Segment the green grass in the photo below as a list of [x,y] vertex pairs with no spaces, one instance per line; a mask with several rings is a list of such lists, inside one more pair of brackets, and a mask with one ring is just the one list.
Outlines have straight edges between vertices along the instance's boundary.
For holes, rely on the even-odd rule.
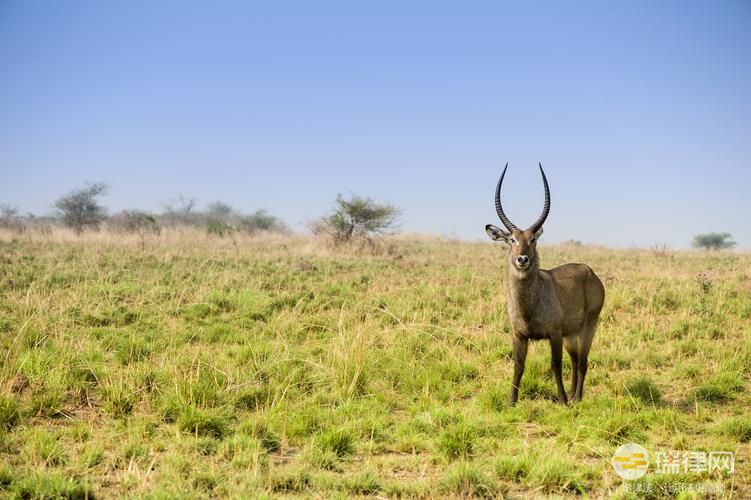
[[634,397],[647,404],[654,405],[660,405],[662,402],[662,393],[658,387],[651,380],[643,378],[638,378],[627,384],[626,388],[629,394]]
[[[606,283],[606,302],[592,349],[584,402],[566,407],[557,406],[547,344],[532,343],[517,406],[507,405],[512,365],[501,246],[433,240],[391,239],[375,254],[347,248],[335,251],[303,238],[220,238],[165,232],[142,249],[139,241],[102,233],[76,238],[28,234],[14,240],[0,234],[0,497],[21,498],[150,497],[157,498],[252,497],[305,495],[346,498],[352,496],[419,497],[634,496],[633,490],[616,475],[609,461],[618,445],[634,441],[650,450],[736,451],[735,476],[680,475],[679,483],[719,482],[728,496],[751,497],[748,460],[751,359],[751,255],[726,253],[680,252],[657,256],[648,251],[546,246],[540,248],[544,268],[575,260],[588,263]],[[644,481],[655,497],[670,493],[670,479],[650,472]],[[713,282],[705,292],[695,278],[703,271]],[[570,381],[570,362],[563,360],[567,388]]]

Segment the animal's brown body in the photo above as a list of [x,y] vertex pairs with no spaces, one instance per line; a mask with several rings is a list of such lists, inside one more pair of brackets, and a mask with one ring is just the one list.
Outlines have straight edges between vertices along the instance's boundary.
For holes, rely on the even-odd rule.
[[604,286],[591,268],[584,264],[566,264],[550,270],[540,270],[536,246],[537,240],[542,233],[542,226],[549,211],[550,201],[549,191],[545,175],[540,166],[545,188],[546,199],[543,214],[529,229],[520,230],[510,222],[503,212],[500,201],[500,190],[505,172],[505,168],[496,189],[496,207],[500,218],[509,232],[491,225],[486,225],[486,231],[493,240],[506,242],[509,247],[507,266],[509,290],[508,310],[513,334],[514,374],[509,401],[513,404],[517,400],[519,386],[524,370],[529,340],[548,339],[551,346],[551,366],[556,379],[559,403],[567,404],[567,397],[562,380],[562,350],[564,345],[572,361],[572,401],[579,401],[583,396],[583,387],[588,365],[588,356],[599,315],[604,303]]

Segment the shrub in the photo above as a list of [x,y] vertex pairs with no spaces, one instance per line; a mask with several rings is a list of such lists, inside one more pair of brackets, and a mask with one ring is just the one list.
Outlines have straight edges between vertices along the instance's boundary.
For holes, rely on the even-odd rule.
[[17,208],[4,204],[0,206],[0,228],[10,230],[19,233],[23,232],[26,228],[25,221],[19,214]]
[[735,247],[736,242],[732,241],[732,235],[726,232],[722,233],[712,232],[713,233],[708,233],[696,235],[692,243],[694,247],[709,250],[717,250]]
[[248,233],[254,233],[262,231],[273,232],[286,232],[288,227],[278,218],[270,214],[265,210],[261,209],[249,215],[241,216],[237,224],[238,230]]
[[58,199],[54,205],[60,212],[63,223],[74,230],[77,234],[81,234],[86,227],[97,229],[106,216],[106,209],[98,203],[97,198],[105,194],[107,190],[107,185],[103,183],[95,183],[72,191],[66,195]]
[[401,210],[393,205],[378,203],[369,198],[364,198],[354,195],[349,199],[344,198],[339,194],[336,199],[334,208],[332,213],[317,220],[311,224],[311,229],[314,234],[328,236],[337,244],[348,242],[354,237],[369,237],[375,234],[385,233],[395,229]]
[[132,234],[138,235],[142,247],[145,247],[146,238],[150,235],[159,235],[162,230],[155,216],[146,212],[133,210],[135,211],[123,211],[113,216],[109,220],[109,224],[113,229]]

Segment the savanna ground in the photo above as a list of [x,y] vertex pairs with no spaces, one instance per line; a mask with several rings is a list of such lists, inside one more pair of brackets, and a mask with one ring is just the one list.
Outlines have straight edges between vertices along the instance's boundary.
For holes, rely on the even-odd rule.
[[[679,489],[743,498],[751,497],[751,472],[749,467],[751,344],[751,254],[617,250],[571,246],[540,246],[543,268],[575,260],[588,263],[606,284],[606,302],[593,346],[584,402],[564,408],[556,404],[547,343],[532,344],[518,406],[506,406],[512,368],[501,245],[404,238],[386,242],[375,255],[353,249],[331,251],[304,237],[210,238],[203,234],[167,232],[141,246],[139,240],[102,233],[77,237],[56,231],[49,235],[0,236],[0,497],[254,497],[268,495],[419,497],[480,495],[506,497],[582,494],[625,497],[675,495]],[[609,462],[617,445],[633,441],[650,450],[732,451],[736,454],[734,474],[648,474],[636,483],[623,482]],[[570,362],[564,359],[564,374],[570,381]]]

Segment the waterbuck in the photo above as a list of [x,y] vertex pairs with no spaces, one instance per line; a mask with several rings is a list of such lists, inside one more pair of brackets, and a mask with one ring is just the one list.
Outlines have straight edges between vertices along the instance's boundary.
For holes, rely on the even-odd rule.
[[501,204],[500,193],[508,162],[496,186],[495,203],[497,214],[508,232],[489,224],[484,228],[492,240],[505,242],[508,246],[507,269],[509,291],[508,310],[513,336],[514,375],[509,401],[512,405],[517,401],[519,386],[524,370],[529,340],[548,339],[551,347],[551,366],[556,380],[559,403],[566,404],[568,400],[562,381],[562,349],[564,345],[571,358],[573,375],[571,389],[572,401],[582,400],[584,382],[587,371],[588,356],[598,318],[604,302],[604,286],[590,267],[584,264],[570,263],[548,270],[540,270],[536,245],[543,232],[542,228],[550,209],[550,196],[548,182],[540,164],[545,193],[544,210],[536,222],[526,230],[521,230],[506,217]]

